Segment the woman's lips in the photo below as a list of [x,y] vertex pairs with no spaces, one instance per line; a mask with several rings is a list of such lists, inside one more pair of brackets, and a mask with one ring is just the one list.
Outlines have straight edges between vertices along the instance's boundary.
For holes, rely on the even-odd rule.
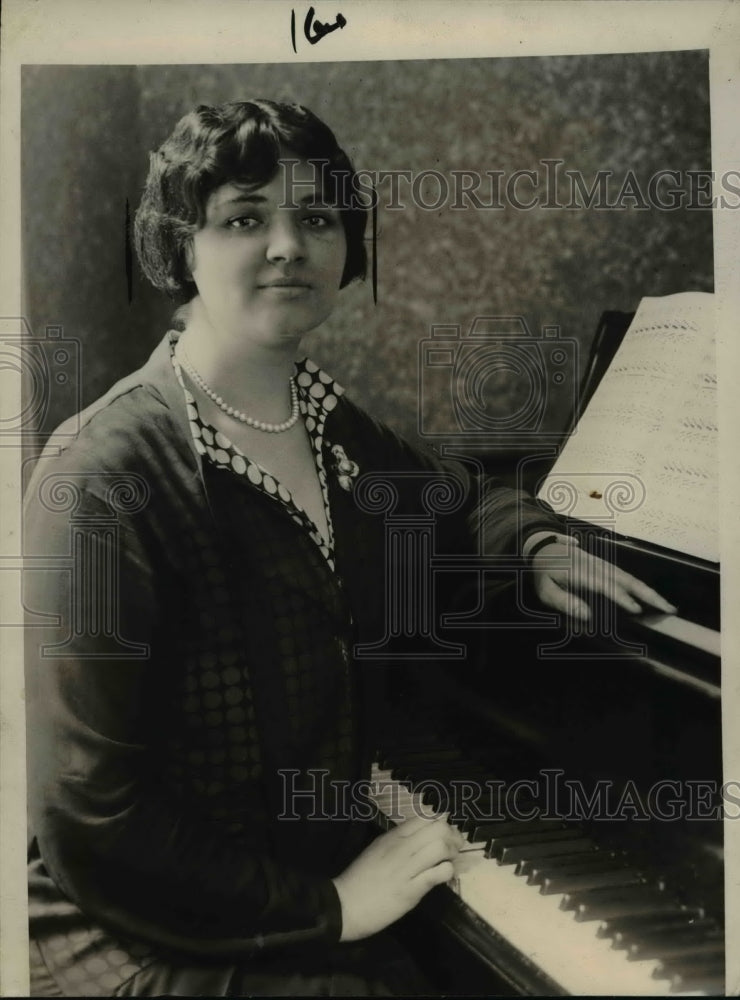
[[258,286],[261,290],[265,290],[278,296],[287,298],[296,297],[306,294],[310,290],[311,286],[304,282],[293,280],[278,280],[276,281],[262,284]]
[[308,283],[299,279],[291,279],[285,278],[283,279],[278,279],[268,282],[261,283],[259,287],[266,288],[292,288],[296,287],[307,288],[311,286]]

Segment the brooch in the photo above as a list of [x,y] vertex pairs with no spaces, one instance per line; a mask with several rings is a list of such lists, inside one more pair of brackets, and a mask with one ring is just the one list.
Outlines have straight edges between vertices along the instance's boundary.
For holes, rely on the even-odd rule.
[[349,459],[341,445],[332,445],[331,452],[334,457],[334,466],[340,486],[348,492],[352,490],[353,485],[353,481],[359,473],[359,467],[357,463]]

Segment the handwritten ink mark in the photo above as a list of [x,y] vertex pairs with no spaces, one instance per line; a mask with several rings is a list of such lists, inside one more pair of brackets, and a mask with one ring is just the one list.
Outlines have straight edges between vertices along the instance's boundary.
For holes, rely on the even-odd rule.
[[[315,18],[315,9],[312,5],[307,11],[304,21],[304,35],[309,44],[314,45],[327,35],[346,26],[348,20],[339,12],[334,23],[324,23]],[[291,8],[291,41],[293,50],[297,55],[296,38],[296,26],[295,9]]]
[[[307,13],[304,23],[304,33],[307,40],[310,44],[315,44],[328,34],[338,29],[344,28],[347,22],[341,13],[338,13],[334,24],[324,24],[316,19],[314,22],[315,7],[310,7]],[[314,34],[310,33],[313,26]]]

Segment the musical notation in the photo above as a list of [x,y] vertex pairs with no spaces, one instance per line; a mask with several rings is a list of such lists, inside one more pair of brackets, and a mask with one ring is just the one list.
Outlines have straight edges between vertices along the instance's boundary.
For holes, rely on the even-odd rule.
[[[619,533],[681,551],[715,562],[719,561],[718,514],[718,430],[713,299],[709,293],[684,293],[658,298],[644,298],[615,357],[539,494],[543,499],[567,482],[577,500],[566,513],[573,517],[610,526]],[[645,491],[641,502],[621,508],[605,504],[609,483],[625,477],[638,479]]]

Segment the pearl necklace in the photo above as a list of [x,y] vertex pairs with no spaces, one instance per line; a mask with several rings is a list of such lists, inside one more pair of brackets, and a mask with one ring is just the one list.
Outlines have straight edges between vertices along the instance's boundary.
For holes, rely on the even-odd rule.
[[222,410],[228,415],[241,422],[263,432],[272,433],[279,433],[287,431],[297,423],[300,415],[297,387],[293,376],[289,380],[291,399],[291,415],[286,421],[276,424],[257,420],[228,404],[209,386],[193,366],[186,354],[184,347],[180,346],[179,349],[181,364],[193,380],[205,394]]

